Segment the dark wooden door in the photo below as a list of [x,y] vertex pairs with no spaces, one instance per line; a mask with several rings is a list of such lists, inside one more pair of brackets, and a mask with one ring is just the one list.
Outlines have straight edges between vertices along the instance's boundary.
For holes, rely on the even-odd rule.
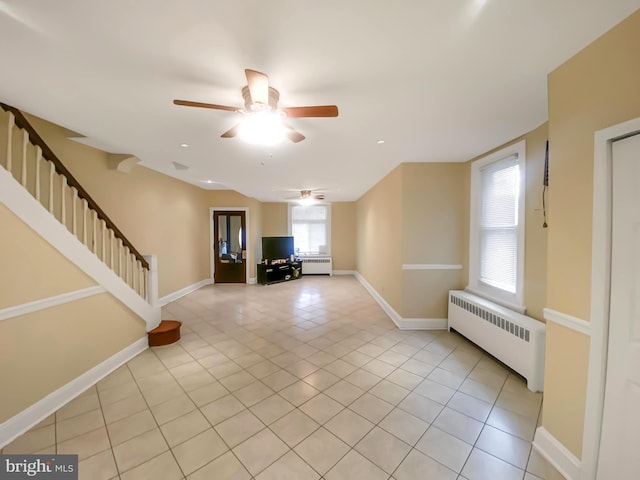
[[214,211],[213,221],[214,221],[214,283],[246,283],[246,264],[247,260],[246,249],[246,236],[245,211]]

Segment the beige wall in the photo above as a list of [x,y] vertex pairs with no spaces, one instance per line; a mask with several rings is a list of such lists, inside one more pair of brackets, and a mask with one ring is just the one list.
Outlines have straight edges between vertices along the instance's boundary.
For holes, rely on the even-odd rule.
[[547,304],[547,281],[548,229],[543,227],[544,217],[542,198],[546,142],[548,138],[548,124],[546,123],[522,137],[526,140],[526,165],[525,236],[525,287],[524,298],[527,315],[543,321],[543,310]]
[[356,206],[355,202],[335,202],[331,204],[331,249],[333,268],[335,270],[356,270]]
[[266,202],[262,204],[262,236],[288,236],[288,204],[286,203]]
[[447,295],[449,290],[464,288],[466,281],[466,268],[462,270],[402,270],[402,264],[429,264],[466,265],[468,245],[468,211],[469,167],[462,163],[407,163],[399,166],[363,196],[356,204],[357,239],[356,250],[358,271],[391,306],[404,318],[447,318]]
[[[0,383],[2,390],[0,405],[0,424],[75,378],[146,335],[146,323],[109,294],[105,293],[32,313],[0,321]],[[93,286],[95,282],[52,247],[4,206],[0,204],[0,308],[13,306]]]
[[[549,308],[589,321],[590,315],[591,249],[593,183],[594,131],[640,116],[640,12],[639,10],[551,73],[548,78],[549,105],[550,169],[550,202],[548,272],[547,298]],[[547,353],[543,426],[577,456],[581,456],[588,357],[588,338],[555,325],[547,330]]]
[[205,205],[205,191],[199,188],[138,165],[129,174],[108,168],[107,153],[75,142],[66,138],[64,129],[35,117],[29,117],[30,122],[68,169],[141,254],[158,254],[159,274],[159,296],[163,296],[210,277],[208,249],[209,239],[208,211]]
[[0,309],[19,305],[37,300],[94,286],[96,283],[76,266],[70,262],[52,246],[38,235],[2,204],[0,206]]
[[144,322],[110,295],[104,293],[0,322],[0,374],[0,383],[2,387],[2,400],[0,404],[0,424],[46,396],[146,335]]
[[367,192],[356,202],[356,269],[364,278],[396,311],[402,315],[403,302],[402,251],[402,227],[403,223],[402,200],[402,190],[403,184],[402,166],[398,166]]
[[[401,236],[402,264],[434,264],[463,265],[468,242],[468,205],[467,196],[469,171],[467,165],[459,163],[409,163],[401,165],[402,175],[402,200],[403,222]],[[447,318],[448,290],[464,288],[466,280],[463,270],[405,270],[403,274],[403,297],[402,316],[409,318]]]

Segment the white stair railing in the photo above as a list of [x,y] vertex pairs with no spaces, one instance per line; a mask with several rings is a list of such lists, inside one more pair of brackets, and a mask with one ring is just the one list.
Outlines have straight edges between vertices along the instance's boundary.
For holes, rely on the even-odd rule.
[[[81,186],[44,142],[20,111],[12,107],[0,103],[6,117],[1,120],[7,126],[5,158],[0,164],[45,208],[93,253],[139,295],[149,303],[153,301],[151,292],[148,287],[149,275],[149,262],[133,246]],[[13,158],[17,154],[15,146],[19,146],[20,158]]]

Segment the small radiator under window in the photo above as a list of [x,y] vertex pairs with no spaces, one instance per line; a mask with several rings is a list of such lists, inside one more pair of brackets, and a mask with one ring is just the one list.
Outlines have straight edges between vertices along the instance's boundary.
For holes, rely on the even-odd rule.
[[300,260],[302,263],[302,275],[323,274],[332,275],[332,258],[324,256],[313,256],[311,257],[301,257]]
[[543,391],[543,386],[546,325],[541,322],[464,291],[449,291],[448,326],[467,338],[526,378],[528,387],[531,391]]

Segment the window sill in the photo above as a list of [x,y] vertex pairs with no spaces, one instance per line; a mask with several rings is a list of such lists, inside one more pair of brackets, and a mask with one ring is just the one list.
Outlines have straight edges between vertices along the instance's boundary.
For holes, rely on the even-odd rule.
[[522,305],[517,304],[496,296],[492,295],[484,290],[469,286],[466,286],[464,290],[480,297],[493,302],[516,312],[524,315],[526,312],[526,307]]

